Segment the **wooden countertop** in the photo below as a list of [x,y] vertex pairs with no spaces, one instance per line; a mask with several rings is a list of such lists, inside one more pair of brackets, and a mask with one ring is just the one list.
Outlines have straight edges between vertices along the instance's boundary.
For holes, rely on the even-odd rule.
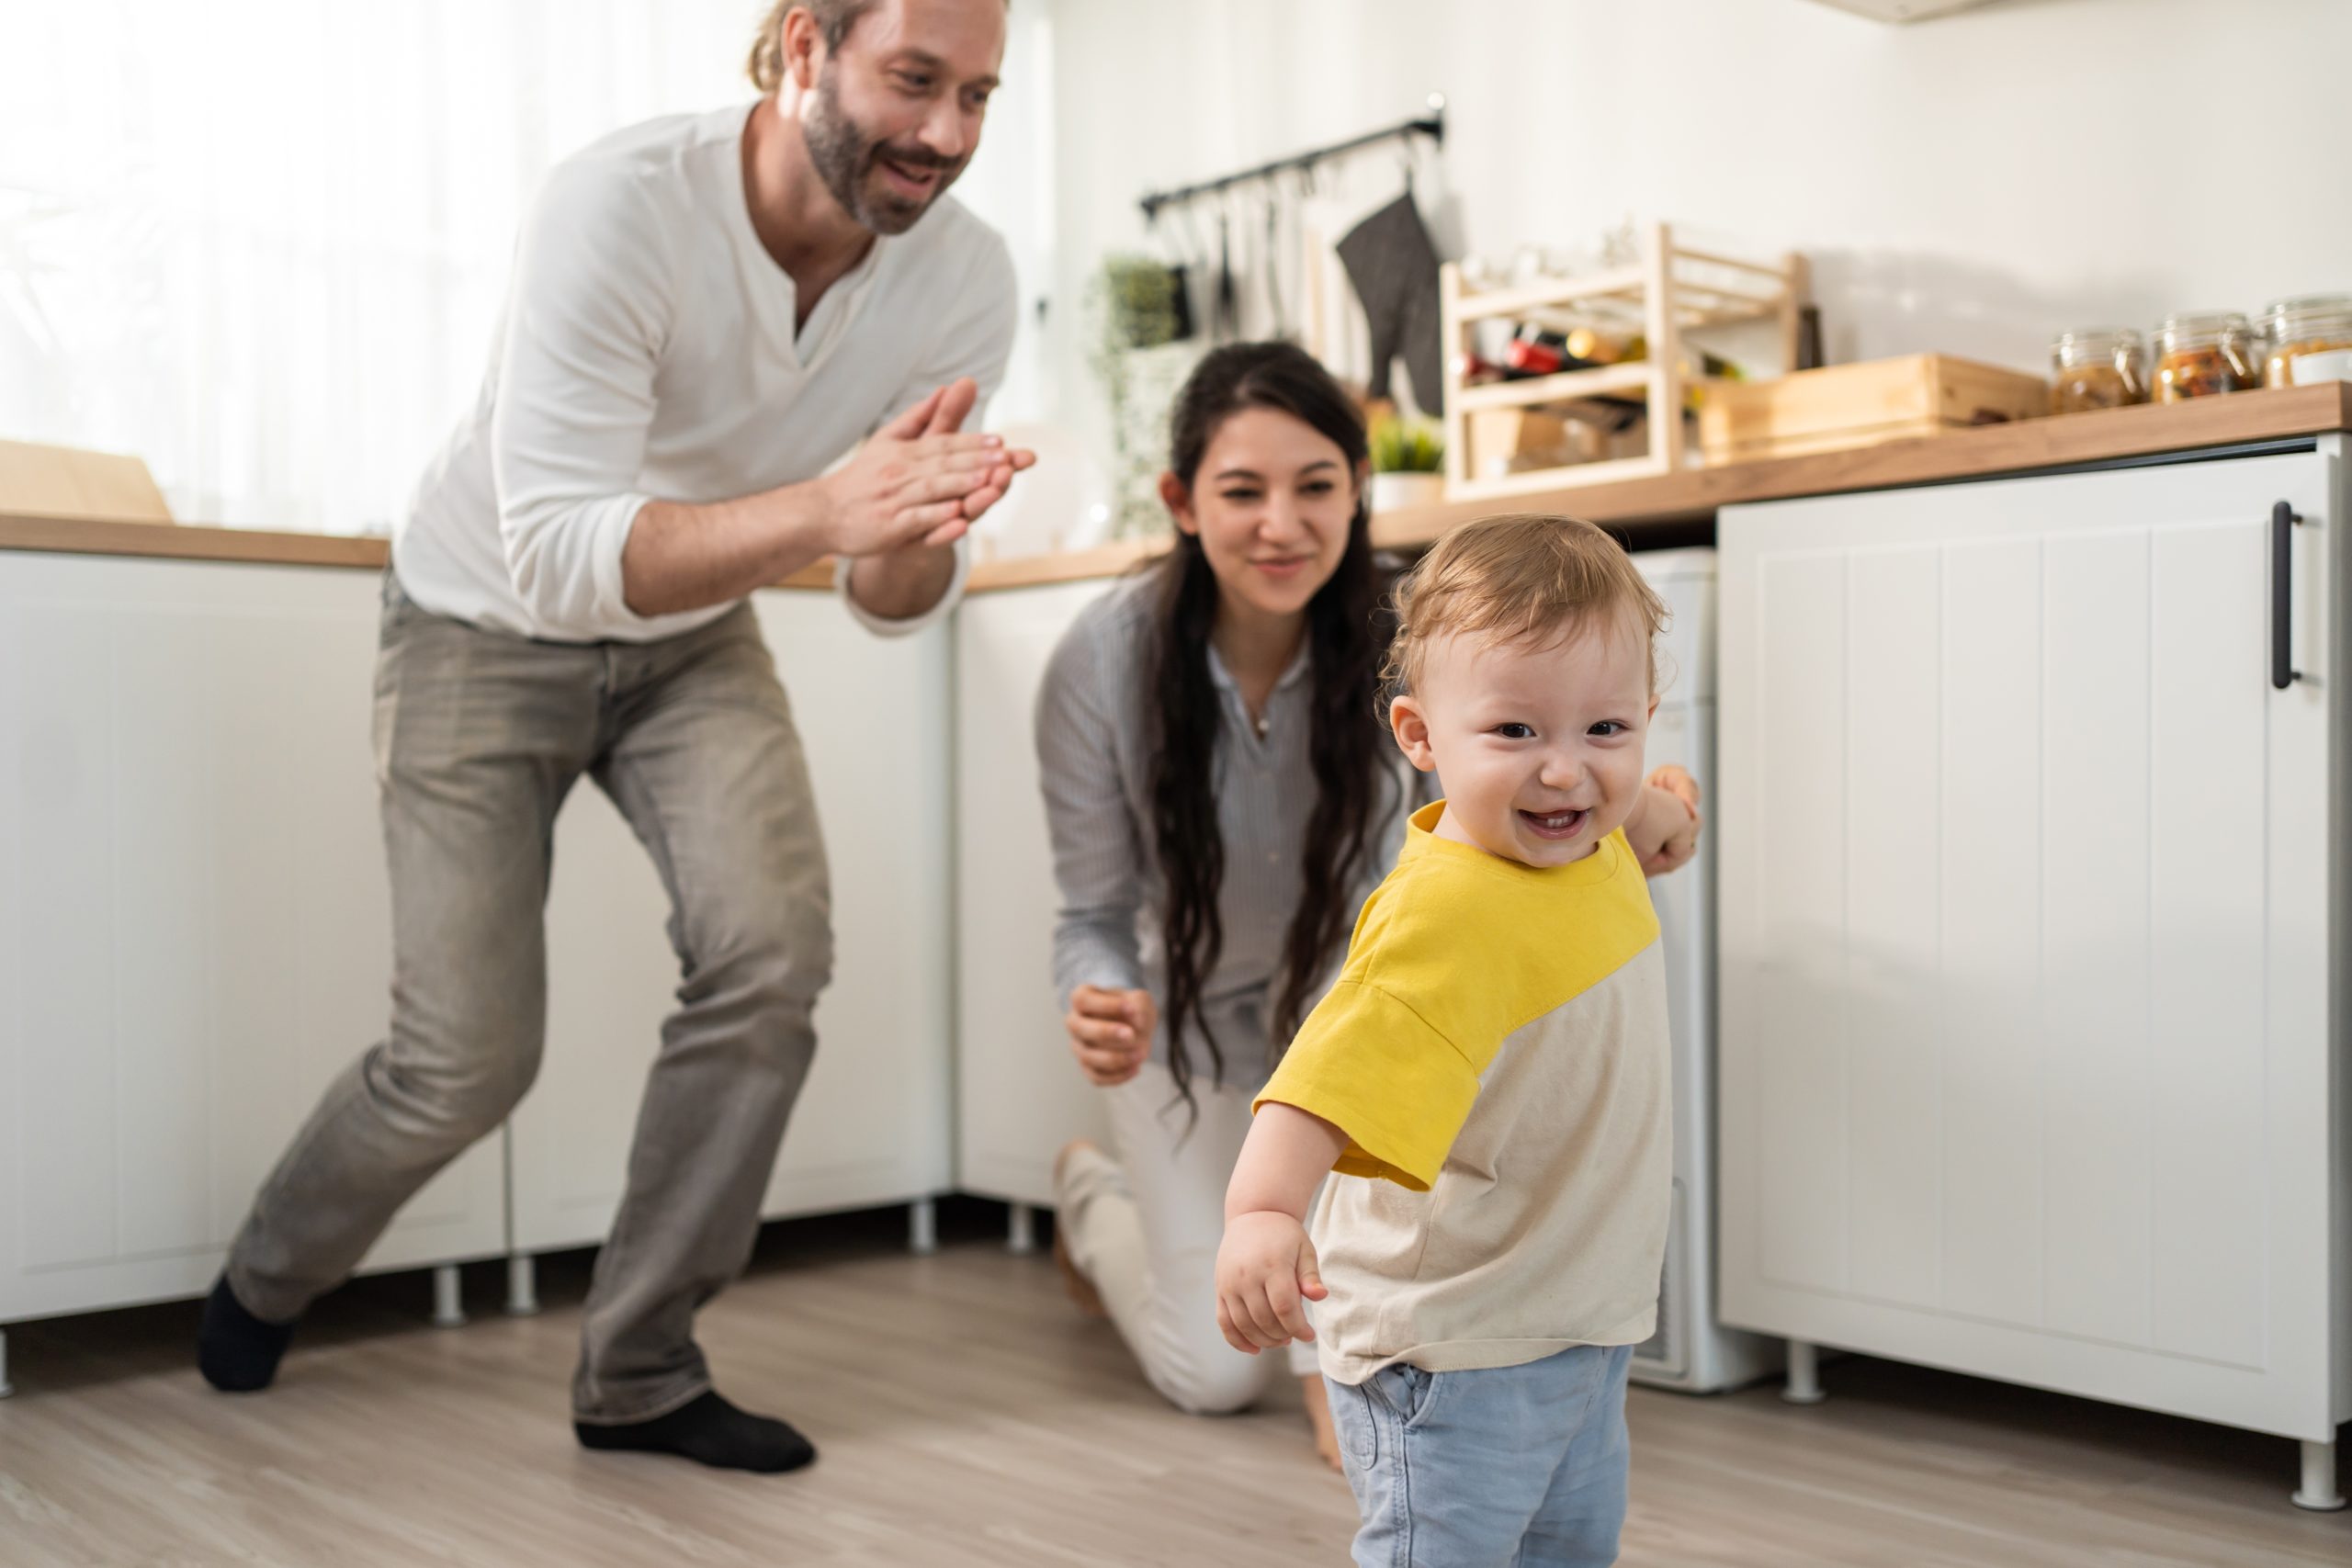
[[[1539,491],[1514,497],[1429,505],[1378,514],[1374,521],[1374,543],[1387,548],[1429,544],[1449,528],[1475,518],[1518,511],[1557,512],[1630,531],[1708,521],[1722,505],[1983,478],[2352,430],[2352,382],[2314,387],[2260,390],[2169,405],[2147,405],[1979,427],[1843,451],[1694,468],[1672,475]],[[1165,548],[1165,539],[1134,541],[1089,552],[975,566],[971,592],[1110,575]]]
[[280,532],[192,525],[175,525],[0,513],[0,549],[300,566],[321,566],[381,570],[389,560],[389,541],[383,537]]
[[1508,511],[1557,511],[1617,526],[1702,521],[1729,504],[1965,479],[2352,430],[2352,382],[2254,391],[2167,405],[2147,405],[1981,426],[1842,451],[1689,469],[1674,475],[1552,491],[1506,499],[1429,506],[1374,519],[1374,540],[1386,547],[1427,543],[1457,523]]
[[[1696,468],[1668,476],[1537,492],[1506,500],[1445,503],[1384,513],[1374,519],[1374,540],[1385,547],[1425,544],[1461,522],[1503,511],[1557,511],[1626,529],[1703,521],[1727,504],[1963,479],[2352,430],[2352,383],[2330,383],[1984,426],[1847,451]],[[390,552],[384,538],[0,514],[0,549],[382,570]],[[1128,541],[1085,551],[975,565],[968,584],[973,592],[1116,575],[1165,548],[1164,539]],[[776,586],[829,590],[832,568],[821,561]]]
[[[8,550],[229,562],[257,565],[345,568],[381,571],[390,562],[390,541],[381,536],[345,536],[247,529],[199,525],[171,525],[37,516],[0,513],[0,550]],[[833,566],[829,558],[800,570],[775,587],[830,591],[833,584]]]

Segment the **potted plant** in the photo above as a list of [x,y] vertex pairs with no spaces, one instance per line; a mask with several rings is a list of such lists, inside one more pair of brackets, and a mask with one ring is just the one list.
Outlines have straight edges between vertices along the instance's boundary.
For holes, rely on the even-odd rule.
[[1182,281],[1167,265],[1145,256],[1114,254],[1102,263],[1088,293],[1094,326],[1090,361],[1102,386],[1112,462],[1111,536],[1120,538],[1158,533],[1170,525],[1157,490],[1168,411],[1199,352],[1199,342],[1182,337],[1177,290]]
[[1104,258],[1097,282],[1099,297],[1107,315],[1104,325],[1113,342],[1126,349],[1149,349],[1173,341],[1179,336],[1181,317],[1177,293],[1181,278],[1169,265],[1148,256],[1120,253]]
[[1436,502],[1443,499],[1443,445],[1435,423],[1425,419],[1407,420],[1391,412],[1374,417],[1368,431],[1372,475],[1370,502],[1374,513]]

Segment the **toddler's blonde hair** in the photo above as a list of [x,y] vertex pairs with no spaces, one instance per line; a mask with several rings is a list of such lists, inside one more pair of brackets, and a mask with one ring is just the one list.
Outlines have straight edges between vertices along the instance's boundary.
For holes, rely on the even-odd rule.
[[1476,635],[1543,646],[1615,617],[1643,628],[1653,695],[1659,688],[1656,639],[1668,625],[1668,611],[1623,547],[1590,522],[1550,514],[1517,513],[1491,517],[1462,525],[1443,536],[1395,591],[1397,626],[1382,674],[1392,694],[1413,690],[1430,644],[1445,636]]

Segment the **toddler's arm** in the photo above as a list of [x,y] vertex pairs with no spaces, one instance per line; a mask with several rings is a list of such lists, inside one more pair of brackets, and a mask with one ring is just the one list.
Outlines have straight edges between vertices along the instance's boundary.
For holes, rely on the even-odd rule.
[[1229,1343],[1247,1353],[1315,1338],[1301,1299],[1319,1302],[1328,1293],[1319,1278],[1316,1255],[1304,1226],[1306,1211],[1318,1185],[1348,1145],[1348,1136],[1334,1125],[1292,1105],[1272,1100],[1262,1105],[1252,1124],[1229,1184],[1226,1208],[1226,1227],[1216,1263],[1219,1326]]

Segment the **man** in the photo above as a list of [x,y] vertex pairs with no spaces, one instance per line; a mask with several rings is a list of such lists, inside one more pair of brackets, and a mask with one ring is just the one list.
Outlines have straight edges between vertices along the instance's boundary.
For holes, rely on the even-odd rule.
[[583,773],[607,792],[650,852],[671,897],[683,984],[646,1089],[621,1206],[594,1272],[573,1396],[576,1436],[585,1447],[674,1452],[716,1466],[775,1472],[808,1464],[815,1451],[787,1423],[744,1414],[718,1394],[692,1333],[693,1314],[747,1261],[778,1142],[815,1048],[810,1012],[831,963],[827,872],[800,743],[746,595],[830,554],[853,614],[882,634],[912,630],[945,612],[961,588],[965,531],[1033,459],[964,428],[1001,378],[1015,327],[1014,279],[1003,241],[944,193],[973,154],[1003,52],[1006,0],[814,0],[775,6],[752,53],[757,105],[656,121],[613,135],[555,168],[524,225],[494,362],[479,401],[427,470],[394,545],[377,674],[376,734],[395,920],[391,1030],[332,1087],[260,1192],[204,1313],[198,1363],[221,1390],[266,1387],[308,1303],[345,1277],[402,1202],[448,1159],[503,1121],[535,1075],[545,1022],[544,908],[556,811]]

